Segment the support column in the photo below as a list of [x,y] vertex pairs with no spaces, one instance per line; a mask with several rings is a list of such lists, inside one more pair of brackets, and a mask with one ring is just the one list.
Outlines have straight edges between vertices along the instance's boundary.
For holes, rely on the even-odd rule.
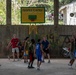
[[59,0],[54,0],[54,41],[56,45],[54,51],[55,49],[56,57],[59,57],[60,56],[59,52],[60,54],[58,43],[58,36],[59,38],[58,29],[58,16],[59,10],[58,12],[59,8]]
[[58,25],[58,19],[59,7],[59,0],[54,0],[54,24],[56,29]]
[[6,0],[6,25],[11,25],[11,0]]

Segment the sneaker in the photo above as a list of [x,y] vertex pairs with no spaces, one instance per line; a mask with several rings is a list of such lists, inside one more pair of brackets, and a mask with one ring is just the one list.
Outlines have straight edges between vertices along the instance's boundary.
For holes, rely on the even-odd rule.
[[10,60],[10,56],[8,56],[9,61]]
[[72,66],[69,62],[68,66]]
[[37,66],[37,70],[40,70],[39,66],[38,68]]
[[70,69],[73,69],[71,64],[69,63],[68,65]]
[[47,62],[50,63],[50,60]]
[[32,66],[31,66],[31,68],[36,68]]
[[17,61],[20,61],[20,59],[17,59]]
[[29,69],[35,68],[32,66],[28,66]]
[[73,69],[73,67],[71,66],[69,66],[69,69]]
[[28,66],[28,68],[31,68],[31,66]]
[[15,62],[15,59],[12,61]]
[[26,63],[26,61],[23,62]]
[[43,63],[46,61],[42,60]]

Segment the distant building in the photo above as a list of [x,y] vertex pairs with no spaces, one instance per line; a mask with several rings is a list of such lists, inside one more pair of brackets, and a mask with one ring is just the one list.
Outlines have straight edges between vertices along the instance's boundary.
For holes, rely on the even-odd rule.
[[73,2],[71,3],[61,7],[59,10],[63,15],[63,21],[64,25],[76,25],[76,2]]

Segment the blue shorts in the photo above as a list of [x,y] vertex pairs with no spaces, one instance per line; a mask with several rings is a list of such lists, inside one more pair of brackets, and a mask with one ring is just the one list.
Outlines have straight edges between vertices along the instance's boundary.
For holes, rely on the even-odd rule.
[[24,56],[28,56],[29,55],[24,52]]
[[73,52],[69,52],[70,56],[71,59],[75,59],[74,53]]
[[75,59],[76,57],[76,50],[75,48],[74,53]]
[[24,54],[24,56],[29,56],[26,54]]
[[37,59],[38,61],[42,61],[42,56],[41,55],[37,55]]

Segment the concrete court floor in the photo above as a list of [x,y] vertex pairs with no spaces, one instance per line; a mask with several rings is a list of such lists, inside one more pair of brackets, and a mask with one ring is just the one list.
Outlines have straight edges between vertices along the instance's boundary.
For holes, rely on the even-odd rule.
[[9,59],[0,59],[0,65],[1,63],[0,70],[0,75],[76,75],[76,60],[73,66],[72,67],[72,68],[68,66],[69,59],[51,59],[51,63],[46,63],[49,61],[45,60],[45,63],[42,63],[40,71],[39,72],[36,68],[36,65],[37,60],[34,61],[34,66],[35,68],[33,69],[28,69],[27,66],[28,64],[23,62],[23,60],[17,61],[17,59],[14,63],[12,59],[8,60]]

